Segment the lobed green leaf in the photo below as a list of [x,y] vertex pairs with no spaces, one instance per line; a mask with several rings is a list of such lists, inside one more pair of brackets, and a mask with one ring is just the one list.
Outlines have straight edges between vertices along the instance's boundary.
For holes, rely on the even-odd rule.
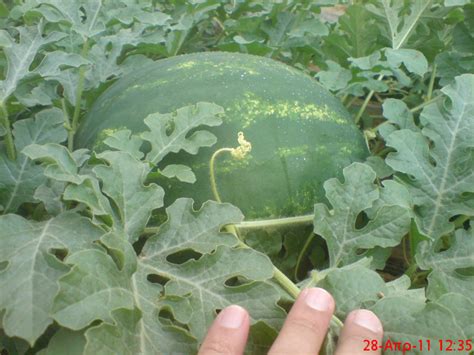
[[386,163],[399,173],[404,183],[409,190],[415,205],[415,218],[421,232],[434,240],[453,230],[453,224],[449,221],[451,217],[459,214],[474,215],[474,168],[474,139],[474,75],[465,74],[456,78],[456,83],[441,89],[449,99],[440,104],[434,103],[424,108],[420,117],[423,128],[421,132],[414,131],[410,129],[401,129],[389,134],[385,137],[388,146],[393,147],[397,151],[388,155]]
[[[410,223],[410,215],[409,210],[386,199],[377,203],[377,210],[373,209],[380,196],[380,189],[373,183],[376,176],[372,169],[366,165],[354,163],[343,170],[345,181],[342,185],[337,179],[331,179],[325,182],[324,186],[327,199],[333,208],[331,212],[325,204],[315,204],[314,232],[322,236],[326,241],[328,245],[330,263],[331,267],[347,265],[363,257],[366,253],[359,253],[359,249],[370,249],[377,246],[388,247],[398,245],[407,231]],[[357,226],[357,219],[360,214],[372,207],[372,219],[363,227]]]

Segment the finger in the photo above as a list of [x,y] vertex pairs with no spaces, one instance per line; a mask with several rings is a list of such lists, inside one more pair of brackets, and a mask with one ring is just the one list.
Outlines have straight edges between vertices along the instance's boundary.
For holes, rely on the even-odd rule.
[[198,355],[214,355],[221,354],[232,355],[243,354],[247,340],[249,329],[249,316],[246,310],[241,307],[236,305],[232,305],[224,309],[220,312],[211,326],[201,346]]
[[351,312],[346,318],[339,340],[335,355],[348,355],[377,354],[381,354],[381,349],[377,348],[382,344],[383,330],[381,322],[374,313],[368,310],[357,310]]
[[317,354],[325,338],[331,317],[334,311],[335,305],[333,298],[328,292],[320,288],[310,288],[302,291],[296,301],[288,315],[286,320],[279,335],[270,349],[269,354],[273,355],[278,354]]

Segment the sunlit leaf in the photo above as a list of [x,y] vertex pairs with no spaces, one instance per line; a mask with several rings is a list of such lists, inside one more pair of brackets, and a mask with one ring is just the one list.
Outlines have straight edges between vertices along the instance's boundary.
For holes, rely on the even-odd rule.
[[[43,174],[42,169],[29,159],[26,155],[18,154],[16,161],[11,161],[4,153],[0,153],[0,203],[3,207],[5,213],[10,212],[15,212],[22,203],[29,202],[35,202],[36,200],[33,196],[35,189],[46,181]],[[13,126],[13,132],[15,139],[15,147],[19,153],[29,144],[43,144],[51,142],[58,143],[63,142],[67,136],[67,132],[63,126],[64,120],[62,112],[57,109],[48,109],[38,113],[35,118],[26,119],[17,121]]]
[[3,48],[7,61],[7,71],[5,75],[5,80],[0,81],[0,103],[4,103],[15,90],[19,83],[31,73],[30,67],[37,54],[41,47],[49,43],[57,41],[65,37],[66,34],[59,32],[53,32],[47,35],[43,35],[43,24],[41,23],[36,26],[26,27],[18,27],[17,30],[19,33],[19,42],[17,43],[4,31],[2,31],[2,36],[8,38],[9,44]]
[[420,117],[423,128],[421,133],[406,129],[402,129],[394,132],[385,137],[389,146],[394,148],[397,152],[388,154],[386,161],[393,169],[401,173],[404,183],[408,188],[416,206],[415,213],[417,223],[421,231],[430,238],[435,239],[453,230],[453,224],[448,220],[453,216],[460,214],[474,215],[474,170],[472,169],[474,156],[474,89],[474,75],[464,75],[456,78],[456,84],[442,88],[443,93],[450,99],[440,103],[435,103],[425,107]]
[[152,149],[147,155],[146,159],[155,164],[159,163],[163,157],[171,152],[175,153],[182,150],[195,155],[200,147],[212,146],[216,141],[216,137],[207,131],[196,131],[188,137],[188,134],[192,129],[202,125],[213,126],[217,126],[223,121],[218,117],[224,113],[223,108],[214,104],[201,102],[194,106],[187,106],[177,110],[175,114],[161,114],[157,113],[149,115],[145,120],[145,124],[149,127],[150,131],[142,133],[141,137],[150,142]]
[[406,208],[388,203],[379,204],[377,211],[373,213],[373,217],[363,228],[356,225],[357,217],[365,210],[371,208],[380,197],[380,189],[374,184],[375,172],[367,166],[359,163],[355,163],[344,169],[345,182],[341,184],[337,179],[331,179],[325,182],[324,186],[327,198],[332,207],[331,212],[325,204],[315,204],[314,232],[322,236],[327,242],[329,251],[330,265],[334,267],[349,264],[364,256],[364,253],[358,253],[360,249],[370,249],[376,246],[388,247],[397,245],[408,229],[410,221],[410,214]]
[[52,322],[50,315],[53,299],[59,290],[57,280],[67,272],[69,268],[54,255],[54,251],[60,251],[64,253],[73,253],[93,247],[92,242],[100,238],[103,232],[92,224],[89,220],[72,213],[64,213],[52,219],[42,222],[29,221],[20,216],[11,214],[0,217],[0,240],[2,247],[0,251],[0,262],[7,262],[7,266],[0,271],[0,308],[5,310],[2,323],[6,333],[10,336],[17,336],[27,340],[32,345]]

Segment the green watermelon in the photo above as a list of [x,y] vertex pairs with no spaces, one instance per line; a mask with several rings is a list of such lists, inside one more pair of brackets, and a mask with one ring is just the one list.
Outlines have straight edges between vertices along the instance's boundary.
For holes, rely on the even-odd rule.
[[170,203],[179,197],[193,197],[199,204],[212,198],[209,176],[209,160],[216,150],[223,147],[237,147],[237,132],[243,132],[246,138],[252,145],[252,153],[242,160],[233,159],[229,153],[218,157],[216,164],[216,181],[222,200],[238,206],[248,218],[278,217],[299,215],[312,212],[314,203],[324,199],[323,182],[332,177],[341,177],[343,168],[352,162],[364,160],[369,155],[364,138],[347,111],[335,97],[309,76],[287,65],[271,59],[244,54],[217,52],[182,55],[157,61],[126,75],[108,88],[95,102],[82,123],[76,137],[76,148],[97,148],[104,137],[103,132],[125,127],[136,133],[146,130],[143,120],[147,115],[157,112],[165,113],[174,111],[181,107],[202,101],[215,103],[226,109],[222,125],[208,129],[217,136],[217,144],[210,148],[202,148],[196,156],[185,153],[172,154],[160,163],[162,168],[168,164],[186,164],[192,168],[198,178],[195,184],[189,184],[166,179],[160,182],[166,191],[166,202]]

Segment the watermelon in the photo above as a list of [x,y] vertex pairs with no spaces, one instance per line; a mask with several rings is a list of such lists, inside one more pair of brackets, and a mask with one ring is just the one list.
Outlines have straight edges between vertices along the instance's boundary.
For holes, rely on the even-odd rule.
[[261,218],[291,216],[311,213],[314,203],[324,199],[323,182],[332,177],[341,177],[342,169],[352,162],[364,160],[369,154],[363,136],[340,101],[309,76],[287,65],[271,59],[251,55],[221,52],[209,52],[183,55],[156,61],[124,76],[106,90],[94,103],[78,130],[75,141],[78,148],[99,149],[104,133],[116,129],[128,128],[136,133],[147,130],[143,120],[148,115],[155,112],[166,113],[197,102],[212,102],[226,109],[222,125],[208,129],[217,137],[217,144],[210,148],[203,148],[194,156],[184,152],[170,155],[161,162],[159,168],[171,164],[185,164],[192,168],[198,179],[193,185],[165,178],[159,183],[165,188],[167,205],[179,197],[192,197],[198,204],[213,198],[209,176],[209,161],[213,153],[223,147],[237,147],[237,134],[242,131],[246,140],[252,144],[251,153],[242,160],[236,160],[229,154],[223,154],[216,159],[216,181],[222,201],[231,203],[239,207],[248,218]]

